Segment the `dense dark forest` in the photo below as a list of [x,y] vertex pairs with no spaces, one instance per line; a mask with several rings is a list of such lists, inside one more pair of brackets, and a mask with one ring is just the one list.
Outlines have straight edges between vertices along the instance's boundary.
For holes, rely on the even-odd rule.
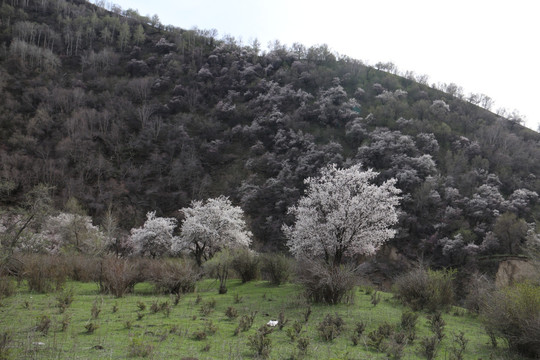
[[304,181],[330,162],[344,168],[358,163],[379,172],[378,182],[395,177],[402,194],[398,235],[390,243],[409,259],[427,258],[438,266],[459,266],[478,258],[495,255],[520,255],[539,217],[540,167],[540,134],[521,126],[517,118],[508,119],[487,110],[490,98],[466,97],[454,86],[430,88],[423,79],[393,74],[391,66],[368,67],[360,61],[335,54],[325,45],[307,48],[299,44],[284,46],[277,42],[263,51],[256,42],[246,46],[230,38],[217,38],[215,31],[187,30],[160,24],[158,20],[114,7],[110,11],[81,0],[3,0],[0,10],[0,196],[2,225],[6,229],[11,215],[32,211],[26,200],[39,183],[49,186],[56,210],[71,211],[76,208],[104,227],[112,214],[118,222],[118,235],[142,224],[149,210],[160,216],[180,217],[178,211],[190,202],[225,195],[244,210],[258,250],[284,250],[283,224],[291,220],[286,210],[303,195]]

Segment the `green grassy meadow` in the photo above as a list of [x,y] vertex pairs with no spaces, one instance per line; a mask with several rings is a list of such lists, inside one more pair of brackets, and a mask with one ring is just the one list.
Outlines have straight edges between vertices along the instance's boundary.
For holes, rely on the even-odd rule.
[[[198,282],[196,292],[182,295],[176,306],[174,296],[155,295],[151,285],[143,283],[136,286],[134,293],[121,298],[99,294],[96,283],[67,282],[63,291],[73,291],[73,302],[62,313],[58,303],[59,292],[40,294],[29,292],[22,283],[14,295],[0,300],[0,334],[9,333],[12,341],[8,344],[8,359],[116,359],[133,358],[170,359],[194,358],[199,359],[243,359],[258,358],[248,344],[249,337],[270,320],[277,320],[281,311],[289,321],[281,331],[276,327],[268,337],[271,341],[270,359],[388,359],[388,355],[370,347],[367,335],[382,323],[399,324],[404,307],[388,293],[381,293],[381,302],[375,306],[371,304],[371,294],[358,287],[352,303],[333,306],[312,304],[308,323],[304,322],[306,310],[309,306],[302,297],[302,291],[297,285],[288,284],[277,287],[260,280],[243,284],[236,280],[229,281],[227,294],[219,295],[217,291],[219,284],[211,279]],[[443,316],[447,324],[437,359],[451,359],[453,334],[463,331],[468,342],[463,359],[512,359],[502,345],[494,349],[480,322],[463,309],[456,308]],[[345,322],[344,329],[334,341],[324,341],[316,329],[326,314],[338,314]],[[424,359],[420,352],[420,338],[431,335],[426,313],[420,313],[417,324],[417,336],[413,343],[406,346],[401,359]],[[303,324],[299,337],[310,338],[306,355],[299,355],[296,342],[287,335],[296,320]],[[235,335],[241,316],[257,312],[252,327]],[[355,323],[361,320],[365,322],[367,328],[356,347],[351,340]],[[230,306],[238,311],[238,317],[231,319],[224,314]],[[44,326],[43,315],[50,319],[48,332],[38,330],[38,325]],[[96,329],[91,334],[87,329],[95,325]]]

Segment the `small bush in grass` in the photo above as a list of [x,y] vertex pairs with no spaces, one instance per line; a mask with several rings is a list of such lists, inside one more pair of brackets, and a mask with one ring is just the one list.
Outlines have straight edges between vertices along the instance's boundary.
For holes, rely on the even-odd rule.
[[203,330],[198,330],[193,333],[193,339],[198,341],[205,340],[207,337],[207,333]]
[[61,322],[61,331],[64,332],[66,331],[69,326],[69,325],[71,321],[71,316],[67,315],[69,314],[64,314],[64,315]]
[[360,321],[355,324],[355,327],[352,335],[351,338],[352,341],[354,346],[357,346],[360,342],[360,340],[365,330],[366,326],[365,322],[361,321]]
[[57,306],[59,309],[60,313],[63,313],[70,306],[74,299],[74,292],[72,288],[69,289],[65,290],[64,290],[57,295],[56,298],[57,302]]
[[144,302],[140,301],[137,302],[137,307],[139,311],[144,311],[146,308],[146,304]]
[[66,258],[66,264],[68,268],[68,273],[72,280],[77,281],[84,282],[88,282],[97,281],[99,277],[101,269],[100,270],[101,265],[99,260],[93,257],[86,255],[72,255],[67,257]]
[[93,322],[89,322],[85,325],[86,333],[89,334],[93,334],[99,327],[99,325],[97,323]]
[[420,351],[423,356],[425,356],[426,359],[431,360],[435,359],[436,356],[439,350],[440,341],[436,335],[429,337],[423,337],[420,341]]
[[176,306],[178,305],[181,299],[181,293],[176,293],[172,295],[172,297],[173,305]]
[[431,312],[438,310],[447,310],[454,302],[453,280],[456,272],[452,270],[445,270],[435,271],[419,268],[397,278],[394,285],[394,291],[396,295],[404,304],[409,306],[415,311],[425,309]]
[[207,322],[206,320],[204,331],[208,334],[213,335],[218,331],[218,327],[214,324],[212,320],[208,320]]
[[304,321],[306,324],[309,320],[310,316],[312,313],[312,309],[310,305],[308,305],[303,313]]
[[444,329],[446,325],[446,323],[444,320],[440,311],[438,311],[433,314],[429,316],[428,315],[429,325],[430,329],[438,339],[440,341],[444,338],[445,334],[444,333]]
[[0,359],[4,360],[5,359],[10,359],[10,354],[11,350],[10,345],[12,341],[12,337],[11,333],[7,332],[2,332],[0,335]]
[[215,299],[212,299],[208,301],[203,303],[200,308],[199,311],[199,313],[203,316],[207,316],[211,314],[213,312],[216,305],[216,303]]
[[278,319],[278,324],[279,330],[282,330],[284,327],[289,321],[290,320],[286,318],[284,313],[282,310],[279,314]]
[[151,356],[154,350],[153,345],[146,341],[141,337],[133,337],[130,341],[128,348],[128,357],[147,357]]
[[464,303],[464,307],[474,314],[478,314],[482,308],[482,304],[489,300],[490,295],[495,291],[495,286],[494,282],[489,280],[486,276],[482,275],[473,276],[468,286],[468,290],[465,299]]
[[23,276],[27,281],[29,290],[44,293],[54,290],[60,290],[66,281],[66,276],[67,272],[63,257],[58,256],[42,255],[35,254],[22,256],[20,259],[23,264]]
[[379,292],[377,291],[376,291],[371,294],[371,303],[374,307],[378,305],[378,304],[381,300],[381,296]]
[[154,314],[160,311],[159,304],[158,306],[158,301],[156,300],[153,302],[152,303],[150,307],[150,312]]
[[401,317],[401,322],[400,324],[402,329],[408,332],[415,331],[417,322],[419,315],[416,313],[409,311],[403,311]]
[[356,279],[356,275],[352,267],[347,265],[339,266],[334,266],[326,264],[322,262],[311,260],[301,260],[298,265],[297,277],[299,282],[304,286],[307,298],[315,302],[330,304],[337,304],[343,301],[355,286]]
[[453,334],[453,339],[452,343],[450,347],[450,360],[462,360],[464,359],[464,355],[468,341],[465,336],[464,332],[460,331],[459,333],[455,334]]
[[269,281],[272,285],[279,285],[284,283],[288,281],[291,275],[292,270],[291,261],[285,255],[272,253],[274,254],[264,254],[261,259],[261,272],[264,279]]
[[385,323],[380,324],[376,330],[371,331],[368,335],[368,345],[375,349],[379,351],[384,351],[386,348],[386,342],[394,332],[394,327],[388,323],[384,322]]
[[237,293],[235,293],[233,297],[234,303],[237,304],[244,302],[243,301],[243,297],[241,296]]
[[254,311],[249,314],[246,314],[241,317],[239,321],[239,324],[236,331],[235,332],[237,335],[240,331],[244,332],[249,330],[252,326],[257,313],[258,312]]
[[171,307],[168,301],[167,301],[160,303],[160,311],[162,311],[165,316],[168,317],[170,316]]
[[540,357],[540,286],[532,283],[521,283],[494,292],[490,298],[482,305],[481,312],[484,323],[487,331],[492,334],[492,338],[496,340],[497,336],[506,340],[510,348],[519,352],[520,354],[532,357]]
[[258,329],[256,333],[248,337],[248,345],[251,349],[255,351],[256,355],[261,358],[268,358],[270,354],[271,346],[271,339],[267,337],[272,331],[274,329],[268,326],[264,325]]
[[142,271],[140,267],[144,263],[125,259],[120,259],[112,257],[109,257],[102,260],[100,276],[98,278],[99,287],[101,292],[111,294],[117,297],[121,297],[128,293],[132,292],[135,284],[142,280],[140,273]]
[[318,332],[322,339],[326,341],[331,341],[340,335],[344,325],[343,319],[338,315],[333,316],[329,314],[327,314],[321,323],[320,322],[317,328]]
[[38,318],[35,329],[45,335],[47,335],[51,325],[51,320],[49,316],[47,315],[42,315],[42,316]]
[[132,321],[128,320],[124,322],[124,328],[128,330],[130,330],[131,329],[133,324],[132,325]]
[[195,263],[189,260],[179,259],[171,259],[167,260],[156,260],[149,263],[147,279],[155,286],[157,292],[168,294],[177,294],[193,292],[195,289],[196,282],[200,279],[201,274]]
[[91,311],[91,313],[92,319],[96,319],[98,318],[100,313],[101,313],[101,302],[98,302],[98,299],[95,299],[92,306]]
[[403,352],[407,343],[406,337],[405,333],[400,331],[401,332],[394,332],[390,338],[388,342],[386,342],[385,346],[385,350],[387,355],[389,359],[398,360],[403,357]]
[[15,286],[13,281],[10,277],[6,276],[0,275],[0,299],[13,295],[15,291]]
[[307,337],[300,337],[299,339],[298,337],[297,346],[298,352],[300,357],[305,356],[307,355],[309,346],[310,344],[310,339]]
[[225,313],[225,314],[230,320],[234,319],[238,316],[238,312],[236,308],[232,307],[228,307]]
[[300,321],[296,320],[291,327],[287,329],[287,334],[289,337],[291,341],[295,341],[298,337],[302,329],[303,325]]
[[242,282],[243,283],[257,279],[259,275],[259,258],[258,254],[254,251],[249,249],[244,248],[240,248],[234,250],[232,254],[232,260],[231,265],[234,271],[239,275]]

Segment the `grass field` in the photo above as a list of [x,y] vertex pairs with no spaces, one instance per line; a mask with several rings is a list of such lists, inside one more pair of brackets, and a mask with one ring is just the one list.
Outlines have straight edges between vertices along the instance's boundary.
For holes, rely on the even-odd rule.
[[[68,282],[62,292],[43,294],[31,293],[22,285],[13,296],[1,300],[0,313],[0,335],[8,333],[11,339],[7,346],[8,359],[116,359],[145,357],[155,359],[232,359],[257,358],[255,351],[248,345],[250,336],[270,320],[277,320],[281,311],[288,321],[282,330],[276,329],[266,337],[271,341],[269,359],[305,358],[310,359],[389,359],[385,352],[379,353],[371,346],[367,335],[382,323],[399,324],[402,312],[406,309],[387,293],[381,293],[381,302],[375,306],[371,303],[372,296],[360,288],[354,293],[354,303],[334,306],[311,305],[311,314],[306,324],[305,314],[309,306],[302,297],[302,291],[297,285],[289,284],[276,287],[262,281],[243,284],[236,280],[230,280],[227,294],[217,295],[217,282],[205,280],[198,283],[195,293],[182,295],[176,306],[174,296],[156,296],[149,284],[137,284],[134,293],[121,298],[100,294],[95,283]],[[436,359],[451,359],[454,335],[462,331],[468,341],[463,359],[516,359],[500,346],[494,350],[480,322],[461,308],[457,308],[443,315],[447,327]],[[428,325],[427,314],[419,313],[416,339],[405,347],[401,359],[425,359],[420,350],[420,338],[432,335]],[[338,315],[344,320],[344,328],[340,335],[332,341],[323,340],[316,328],[327,314]],[[309,339],[306,355],[299,354],[298,341],[292,341],[289,335],[296,321],[302,326],[298,337]],[[256,313],[252,327],[235,335],[240,319],[243,315]],[[367,324],[364,333],[355,347],[351,339],[355,325],[359,320]],[[58,299],[71,291],[73,295],[73,302],[62,312]],[[225,313],[230,306],[237,311],[238,317],[230,319]]]

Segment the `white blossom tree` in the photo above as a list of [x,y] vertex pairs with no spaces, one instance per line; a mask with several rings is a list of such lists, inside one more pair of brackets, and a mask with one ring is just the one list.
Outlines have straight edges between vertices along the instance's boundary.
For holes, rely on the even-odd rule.
[[284,225],[283,230],[288,240],[287,245],[294,256],[299,257],[318,258],[323,257],[327,264],[336,266],[342,263],[346,257],[357,255],[373,255],[383,243],[395,235],[395,231],[390,227],[398,222],[397,208],[400,190],[395,187],[396,179],[390,179],[380,186],[370,183],[379,174],[371,170],[362,171],[360,165],[355,165],[347,169],[340,169],[334,164],[323,169],[320,176],[306,179],[307,190],[296,206],[289,208],[289,213],[295,216],[296,222],[291,226]]
[[132,229],[130,239],[133,244],[135,253],[144,256],[149,256],[153,258],[159,257],[169,253],[172,245],[176,238],[173,234],[174,229],[176,228],[177,222],[174,218],[155,217],[155,211],[147,213],[147,219],[142,228]]
[[194,256],[200,266],[204,260],[209,260],[216,252],[224,248],[231,247],[248,247],[251,242],[251,232],[247,230],[246,224],[243,218],[244,214],[241,208],[233,205],[227,197],[221,196],[219,197],[206,200],[206,202],[200,201],[192,201],[191,207],[181,209],[185,216],[181,232],[181,236],[174,241],[172,250],[173,252],[188,251]]

